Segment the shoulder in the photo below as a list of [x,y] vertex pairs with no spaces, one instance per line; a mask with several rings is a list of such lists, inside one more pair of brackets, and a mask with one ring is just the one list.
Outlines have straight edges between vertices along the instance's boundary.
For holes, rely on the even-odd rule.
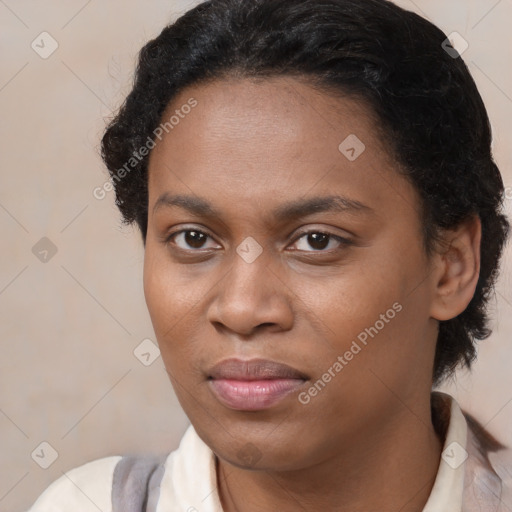
[[27,512],[67,512],[71,509],[75,512],[96,512],[100,509],[104,512],[112,512],[111,494],[114,471],[117,464],[122,458],[121,456],[110,456],[92,461],[68,471],[55,481],[41,494],[37,500]]
[[468,424],[467,449],[468,454],[467,481],[468,492],[474,501],[488,504],[493,502],[494,506],[493,510],[511,510],[512,502],[512,451],[509,446],[502,444],[473,417],[469,413],[464,413]]

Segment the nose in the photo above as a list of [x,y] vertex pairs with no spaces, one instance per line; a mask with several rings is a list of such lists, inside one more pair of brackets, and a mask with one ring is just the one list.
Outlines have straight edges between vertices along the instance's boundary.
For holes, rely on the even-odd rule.
[[215,288],[215,295],[208,309],[207,318],[218,329],[223,329],[242,336],[249,336],[262,329],[267,329],[273,332],[285,331],[291,329],[293,322],[293,312],[291,304],[291,291],[279,276],[275,268],[271,268],[267,258],[259,258],[250,263],[237,256],[234,263]]

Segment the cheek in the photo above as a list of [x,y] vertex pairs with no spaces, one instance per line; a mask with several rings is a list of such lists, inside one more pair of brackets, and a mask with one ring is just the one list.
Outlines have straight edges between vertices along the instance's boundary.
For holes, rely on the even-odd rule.
[[373,248],[365,257],[354,261],[349,271],[339,273],[331,279],[320,282],[311,281],[301,293],[300,303],[305,304],[301,315],[310,319],[309,323],[316,326],[316,335],[320,334],[325,340],[321,364],[328,368],[335,361],[337,356],[347,354],[347,359],[360,362],[352,366],[363,369],[370,367],[387,367],[395,369],[417,357],[417,344],[425,334],[427,320],[424,287],[418,285],[422,280],[422,273],[426,272],[421,254],[416,248],[397,251],[395,243],[386,247]]
[[406,279],[395,270],[382,264],[378,265],[366,264],[362,261],[356,263],[346,272],[342,271],[328,280],[316,281],[310,281],[301,293],[301,303],[306,305],[304,311],[306,315],[308,311],[312,312],[331,335],[346,340],[355,336],[366,327],[374,324],[395,302],[400,300],[402,296],[403,283]]
[[152,246],[147,246],[145,256],[143,281],[145,298],[154,330],[164,363],[168,371],[177,375],[189,370],[200,357],[201,351],[201,337],[197,335],[202,323],[201,309],[203,305],[201,299],[205,297],[209,284],[201,281],[192,286],[190,276],[186,277],[178,265],[172,265],[165,255],[153,250]]
[[182,331],[187,324],[187,314],[190,310],[191,306],[182,288],[178,285],[172,271],[172,266],[152,250],[152,246],[147,246],[145,251],[143,282],[145,299],[155,334],[161,351],[165,366],[169,369],[167,364],[170,351],[178,349],[179,343],[171,344],[166,340],[181,339]]
[[148,245],[145,253],[143,278],[144,294],[149,313],[157,336],[161,326],[168,321],[167,318],[171,320],[170,315],[176,310],[168,305],[173,303],[171,290],[168,285],[168,277],[165,272],[164,265],[153,256],[153,252]]
[[179,266],[171,263],[165,252],[148,244],[145,251],[143,283],[146,302],[155,330],[161,331],[165,328],[169,330],[189,313],[198,302],[201,290],[198,290],[196,286],[190,286],[190,279],[184,277],[184,273]]

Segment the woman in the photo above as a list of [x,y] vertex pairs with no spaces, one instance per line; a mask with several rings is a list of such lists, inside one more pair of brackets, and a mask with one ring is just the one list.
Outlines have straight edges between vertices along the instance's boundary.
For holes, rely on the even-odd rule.
[[191,423],[177,451],[159,458],[107,457],[74,469],[52,484],[31,508],[35,512],[55,510],[248,512],[305,510],[433,512],[510,509],[508,452],[446,394],[431,391],[459,366],[470,366],[475,357],[475,342],[489,336],[486,307],[510,225],[502,213],[503,183],[490,151],[491,135],[487,113],[469,71],[445,35],[428,21],[385,0],[211,0],[190,10],[142,49],[133,89],[102,139],[102,154],[112,179],[123,221],[139,225],[145,249],[144,292],[163,360],[178,399]]

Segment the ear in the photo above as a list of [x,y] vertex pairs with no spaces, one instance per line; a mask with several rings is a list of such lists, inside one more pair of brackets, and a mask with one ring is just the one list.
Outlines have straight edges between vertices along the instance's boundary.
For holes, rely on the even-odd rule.
[[442,235],[442,241],[438,250],[433,257],[434,278],[432,282],[434,287],[430,313],[432,318],[441,321],[452,319],[464,311],[474,295],[479,276],[480,265],[481,222],[479,216],[474,216],[453,230],[445,230]]

